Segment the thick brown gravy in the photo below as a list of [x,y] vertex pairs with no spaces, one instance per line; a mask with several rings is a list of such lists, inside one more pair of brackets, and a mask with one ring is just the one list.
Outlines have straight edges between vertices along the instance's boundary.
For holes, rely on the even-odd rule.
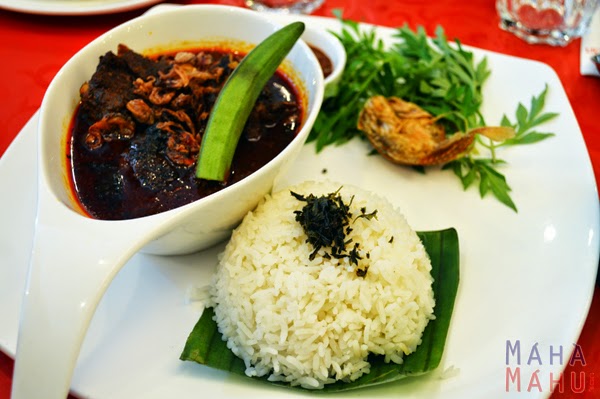
[[333,71],[333,64],[331,60],[325,52],[318,48],[312,45],[308,45],[316,56],[317,60],[318,60],[322,70],[325,78],[329,76]]
[[73,190],[82,207],[91,217],[109,220],[129,219],[155,214],[193,202],[239,181],[267,163],[283,150],[295,136],[300,126],[303,112],[298,92],[292,83],[279,72],[270,80],[260,96],[241,137],[227,181],[215,182],[195,178],[195,168],[199,145],[211,108],[226,78],[241,59],[242,55],[217,49],[208,49],[176,54],[166,54],[151,58],[144,57],[122,46],[117,55],[109,53],[102,57],[94,76],[82,86],[81,102],[72,121],[67,158],[71,166]]

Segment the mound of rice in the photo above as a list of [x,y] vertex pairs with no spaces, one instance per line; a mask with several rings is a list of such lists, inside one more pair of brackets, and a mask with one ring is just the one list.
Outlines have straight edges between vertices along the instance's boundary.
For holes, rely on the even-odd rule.
[[[235,231],[220,259],[211,289],[211,299],[219,329],[231,350],[245,362],[247,376],[268,376],[271,381],[284,381],[307,388],[318,389],[337,380],[352,381],[371,370],[367,358],[370,353],[384,355],[387,362],[402,363],[403,356],[413,352],[420,343],[423,330],[433,317],[434,300],[432,288],[431,264],[422,244],[401,213],[386,200],[356,187],[330,182],[306,182],[266,197],[253,212],[249,213]],[[360,215],[363,207],[369,212],[377,210],[377,217],[372,219],[359,218],[351,222],[352,231],[348,237],[359,243],[364,262],[369,266],[366,276],[359,278],[348,258],[328,260],[323,247],[311,262],[309,257],[313,250],[301,225],[295,219],[294,211],[302,209],[305,204],[292,196],[290,190],[303,195],[327,195],[341,188],[340,194],[354,216]]]

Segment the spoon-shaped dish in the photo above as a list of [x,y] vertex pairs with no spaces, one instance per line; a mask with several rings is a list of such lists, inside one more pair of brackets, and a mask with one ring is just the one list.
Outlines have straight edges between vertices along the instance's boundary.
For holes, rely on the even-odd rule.
[[83,339],[98,303],[112,280],[129,258],[139,250],[157,254],[181,254],[203,249],[225,238],[246,213],[270,190],[277,176],[284,171],[299,153],[315,120],[323,98],[324,84],[318,61],[305,43],[298,42],[284,63],[284,67],[294,78],[306,103],[302,128],[295,139],[272,161],[245,179],[210,196],[185,206],[156,215],[123,221],[108,221],[92,219],[80,213],[71,194],[66,176],[66,132],[79,99],[79,88],[94,72],[99,57],[108,51],[115,51],[120,42],[137,51],[175,48],[183,43],[200,45],[205,42],[240,42],[254,45],[281,27],[258,13],[235,7],[198,5],[182,7],[134,19],[101,36],[76,54],[59,72],[50,85],[42,103],[38,133],[40,146],[39,153],[38,204],[35,236],[28,277],[21,313],[12,391],[12,399],[48,398],[64,398],[68,393],[71,378]]

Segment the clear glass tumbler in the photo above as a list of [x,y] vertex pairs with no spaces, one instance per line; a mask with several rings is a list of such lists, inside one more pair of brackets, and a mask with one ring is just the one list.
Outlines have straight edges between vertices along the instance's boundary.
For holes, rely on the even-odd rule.
[[309,14],[318,8],[323,4],[324,0],[245,0],[246,6],[257,11],[267,11],[294,14]]
[[500,27],[512,33],[530,43],[541,43],[559,46],[565,46],[574,39],[583,35],[588,27],[594,12],[598,4],[598,0],[496,0],[496,6],[500,19]]

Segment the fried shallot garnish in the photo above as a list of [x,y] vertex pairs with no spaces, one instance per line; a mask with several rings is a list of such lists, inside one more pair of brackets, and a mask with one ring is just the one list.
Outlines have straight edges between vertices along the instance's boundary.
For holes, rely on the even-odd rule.
[[195,164],[199,150],[199,145],[193,134],[183,130],[181,125],[175,122],[159,122],[155,126],[168,134],[166,155],[173,163],[177,165],[189,167]]
[[85,140],[86,146],[91,150],[99,148],[103,143],[105,141],[128,139],[132,138],[135,132],[135,124],[131,119],[119,113],[110,113],[105,115],[104,115],[102,119],[96,122],[89,127]]
[[506,127],[481,127],[464,132],[457,132],[447,136],[443,126],[437,123],[438,119],[417,105],[395,97],[386,98],[382,96],[374,96],[367,100],[358,119],[358,129],[363,131],[377,152],[392,162],[400,164],[421,166],[445,164],[462,156],[471,148],[476,134],[481,134],[493,140],[500,141],[514,136],[514,129]]
[[142,99],[137,98],[129,101],[126,105],[127,109],[139,123],[150,124],[154,123],[154,112],[152,108]]
[[161,118],[165,120],[169,120],[169,119],[174,121],[179,122],[187,127],[188,131],[195,135],[195,127],[191,119],[187,113],[181,110],[176,111],[166,108],[161,109],[159,113]]
[[187,64],[174,64],[168,73],[166,73],[159,71],[159,75],[162,86],[175,89],[187,87],[192,79],[198,79],[201,81],[205,81],[213,78],[213,74],[196,69],[193,65],[185,63]]
[[150,102],[156,105],[166,105],[172,100],[176,93],[175,91],[167,91],[159,87],[153,87],[153,88],[148,98]]
[[154,87],[156,80],[155,76],[149,76],[146,81],[141,78],[137,78],[133,83],[134,88],[133,91],[134,94],[147,98],[150,96]]

